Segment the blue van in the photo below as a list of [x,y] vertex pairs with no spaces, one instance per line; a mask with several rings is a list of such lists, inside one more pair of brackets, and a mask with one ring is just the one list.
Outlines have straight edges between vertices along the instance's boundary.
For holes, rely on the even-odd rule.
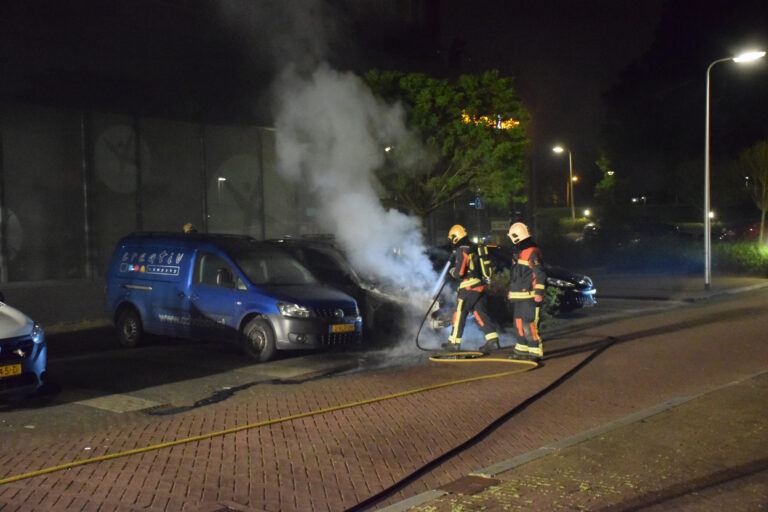
[[114,321],[121,344],[130,347],[137,345],[145,333],[195,339],[239,342],[247,354],[258,361],[268,361],[278,349],[313,349],[361,342],[362,321],[355,299],[320,282],[293,257],[273,245],[245,236],[190,233],[135,233],[121,239],[116,247],[107,273],[106,300]]

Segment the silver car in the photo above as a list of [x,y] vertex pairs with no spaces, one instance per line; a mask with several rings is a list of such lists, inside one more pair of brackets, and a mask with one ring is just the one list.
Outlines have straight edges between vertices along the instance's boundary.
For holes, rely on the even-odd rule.
[[35,322],[22,312],[6,304],[4,296],[0,292],[0,394],[22,393],[29,393],[38,389],[43,383],[45,376],[47,360],[47,349],[43,329]]

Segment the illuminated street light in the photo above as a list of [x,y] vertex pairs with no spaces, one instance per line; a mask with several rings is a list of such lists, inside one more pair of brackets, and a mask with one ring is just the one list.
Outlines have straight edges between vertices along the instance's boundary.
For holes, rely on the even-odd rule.
[[218,202],[221,202],[221,195],[223,184],[227,181],[227,177],[218,177],[217,180],[217,198]]
[[722,62],[733,61],[739,63],[752,62],[765,56],[766,51],[751,51],[738,56],[715,60],[708,67],[706,73],[706,97],[705,120],[705,163],[704,208],[705,271],[705,290],[709,290],[711,281],[711,250],[710,205],[710,152],[709,143],[710,93],[710,72],[714,65]]
[[570,150],[566,149],[561,146],[553,146],[553,151],[557,153],[562,153],[566,151],[568,152],[569,160],[569,179],[567,193],[570,197],[570,202],[572,218],[575,222],[575,203],[573,193],[573,184],[574,180],[572,165],[572,155]]

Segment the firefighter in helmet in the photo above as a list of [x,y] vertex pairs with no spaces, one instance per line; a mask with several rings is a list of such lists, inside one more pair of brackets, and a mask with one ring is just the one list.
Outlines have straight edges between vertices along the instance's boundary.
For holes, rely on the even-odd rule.
[[543,347],[539,332],[539,315],[546,291],[546,275],[542,268],[542,253],[530,235],[527,225],[518,221],[510,226],[508,236],[515,246],[517,254],[515,263],[511,269],[509,288],[507,298],[514,303],[514,320],[518,340],[514,349],[515,357],[537,361],[543,357]]
[[[483,246],[479,246],[471,242],[464,227],[460,225],[454,225],[449,232],[448,237],[456,248],[452,256],[453,260],[450,272],[451,276],[460,281],[457,294],[457,308],[453,316],[452,331],[448,341],[443,347],[459,349],[468,314],[472,312],[479,325],[485,334],[485,344],[480,350],[492,350],[498,347],[498,334],[496,325],[488,315],[485,298],[485,287],[490,277],[490,262],[487,258],[487,249]],[[482,255],[485,248],[485,259]]]

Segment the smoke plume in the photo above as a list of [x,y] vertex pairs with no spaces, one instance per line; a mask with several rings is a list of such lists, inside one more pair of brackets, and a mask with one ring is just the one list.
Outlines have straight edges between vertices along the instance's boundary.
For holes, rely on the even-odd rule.
[[291,71],[284,72],[277,84],[276,139],[279,168],[284,175],[297,182],[305,182],[316,197],[319,220],[331,229],[353,265],[361,274],[389,286],[427,293],[437,276],[425,254],[420,219],[383,207],[376,192],[375,169],[383,164],[386,146],[412,144],[412,136],[405,126],[403,109],[398,105],[387,105],[375,97],[361,79],[354,74],[338,72],[322,64],[306,79]]

